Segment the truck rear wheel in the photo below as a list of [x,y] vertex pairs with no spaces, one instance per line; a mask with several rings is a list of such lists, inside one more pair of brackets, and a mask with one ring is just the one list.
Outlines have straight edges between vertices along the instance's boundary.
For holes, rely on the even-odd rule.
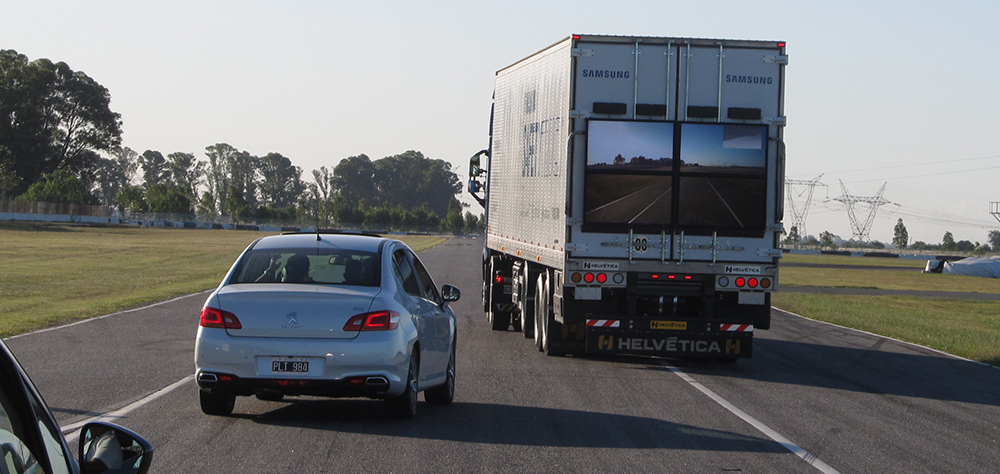
[[551,335],[559,335],[561,332],[561,324],[555,321],[552,314],[550,294],[548,290],[547,281],[544,274],[538,276],[538,278],[535,290],[534,313],[534,334],[535,348],[549,356],[556,356],[565,354],[553,350]]
[[492,330],[499,331],[506,331],[511,324],[511,313],[503,313],[492,311],[488,313],[488,317]]

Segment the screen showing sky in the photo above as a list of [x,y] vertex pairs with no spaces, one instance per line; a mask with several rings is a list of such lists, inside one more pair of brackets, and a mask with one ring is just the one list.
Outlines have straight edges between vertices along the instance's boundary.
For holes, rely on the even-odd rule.
[[687,165],[695,164],[705,167],[745,167],[762,168],[766,166],[766,127],[753,126],[704,124],[683,124],[681,134],[681,159]]
[[627,161],[640,156],[653,160],[672,157],[673,143],[673,123],[665,122],[631,122],[609,121],[590,121],[588,125],[588,142],[587,165],[612,164],[619,154]]

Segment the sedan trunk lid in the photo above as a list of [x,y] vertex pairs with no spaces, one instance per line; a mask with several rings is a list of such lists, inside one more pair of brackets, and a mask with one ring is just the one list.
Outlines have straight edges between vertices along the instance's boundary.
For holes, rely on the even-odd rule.
[[229,335],[236,337],[329,338],[353,338],[358,335],[358,331],[344,331],[344,326],[352,316],[369,311],[380,288],[374,287],[348,287],[302,284],[238,284],[224,287],[217,294],[220,309],[236,315],[242,325],[242,329],[226,329]]

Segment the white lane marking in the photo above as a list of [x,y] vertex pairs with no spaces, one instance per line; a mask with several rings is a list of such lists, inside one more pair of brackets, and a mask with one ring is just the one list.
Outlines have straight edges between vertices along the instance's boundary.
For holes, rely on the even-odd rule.
[[780,434],[749,415],[708,388],[684,372],[664,361],[660,360],[659,362],[683,380],[700,391],[714,401],[793,453],[820,471],[827,474],[839,474],[839,472],[819,459],[815,456],[792,442]]
[[82,421],[60,427],[67,439],[67,442],[71,442],[79,436],[79,431],[76,431],[86,424],[95,421],[100,421],[113,422],[125,416],[129,413],[157,399],[194,380],[195,375],[192,374],[145,397],[117,410],[89,418]]
[[202,292],[184,295],[167,300],[158,302],[145,306],[121,311],[78,321],[59,326],[37,330],[32,332],[16,335],[6,338],[8,340],[61,329],[83,324],[89,322],[103,319],[118,315],[144,310],[184,299],[205,294],[213,290],[206,290]]

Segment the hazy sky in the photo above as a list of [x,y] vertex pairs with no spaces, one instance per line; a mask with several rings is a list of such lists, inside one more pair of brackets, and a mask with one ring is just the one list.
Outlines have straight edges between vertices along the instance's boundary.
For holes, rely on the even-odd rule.
[[[889,243],[896,220],[902,217],[912,240],[939,243],[946,230],[958,240],[986,241],[988,231],[1000,225],[989,213],[991,201],[999,201],[1000,155],[1000,27],[1000,2],[952,0],[948,2],[845,0],[835,2],[787,1],[488,1],[175,1],[0,0],[0,48],[16,50],[32,59],[45,57],[86,73],[110,90],[113,110],[123,115],[124,145],[139,151],[190,152],[204,160],[204,147],[223,142],[253,154],[282,153],[311,176],[310,171],[362,153],[374,159],[411,150],[453,162],[464,176],[469,156],[486,146],[494,72],[573,33],[787,40],[786,134],[788,178],[811,179],[825,172],[808,215],[807,231],[817,235],[825,229],[848,239],[852,232],[843,204],[834,200],[842,195],[841,179],[853,196],[872,196],[886,183],[884,198],[892,203],[880,208],[870,237]],[[867,217],[867,207],[858,205],[859,219]]]

